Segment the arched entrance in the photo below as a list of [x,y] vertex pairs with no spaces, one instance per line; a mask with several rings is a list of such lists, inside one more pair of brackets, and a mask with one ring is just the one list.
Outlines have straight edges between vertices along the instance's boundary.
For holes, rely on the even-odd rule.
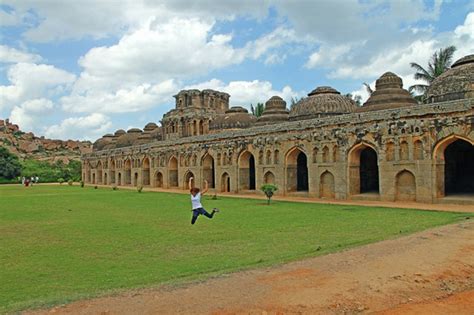
[[373,147],[365,143],[361,143],[352,148],[349,152],[349,191],[351,195],[367,193],[379,193],[378,157],[376,152]]
[[145,157],[142,163],[142,184],[148,186],[150,185],[150,161],[148,157]]
[[168,177],[169,187],[178,187],[178,161],[176,157],[172,157],[169,161],[168,166],[168,173],[169,173]]
[[275,184],[275,178],[274,174],[270,171],[269,171],[267,172],[266,172],[264,176],[264,180],[265,184]]
[[118,186],[120,186],[122,185],[122,175],[119,171],[118,176],[118,184],[117,182]]
[[101,161],[99,161],[97,165],[96,171],[97,177],[96,175],[97,182],[94,182],[98,184],[103,184],[102,179],[103,169]]
[[416,182],[415,177],[412,172],[407,170],[403,170],[397,174],[396,179],[396,187],[395,200],[406,201],[416,201]]
[[230,180],[230,175],[229,177],[228,173],[224,173],[221,178],[221,192],[229,192],[231,191]]
[[445,195],[466,194],[474,194],[474,145],[462,139],[458,139],[447,146],[444,152],[444,159],[445,163],[444,168],[444,185]]
[[244,151],[246,152],[242,153],[239,159],[239,185],[241,190],[255,190],[256,186],[255,167],[255,160],[253,155],[248,151]]
[[287,176],[287,191],[308,191],[309,186],[308,181],[308,176],[307,157],[305,153],[299,149],[295,147],[287,156],[286,162]]
[[110,184],[115,184],[115,178],[116,174],[115,171],[116,169],[115,160],[112,159],[110,162],[110,167],[109,174],[110,174],[109,178]]
[[320,197],[323,198],[329,198],[334,199],[335,197],[335,182],[334,177],[332,173],[328,171],[325,171],[325,172],[321,174],[320,181]]
[[96,176],[95,171],[92,175],[92,183],[95,184],[96,184]]
[[155,187],[157,187],[162,188],[163,186],[163,174],[161,172],[157,172],[155,176]]
[[125,162],[124,167],[125,171],[124,176],[124,185],[131,185],[131,160],[129,159],[128,158]]
[[203,179],[207,180],[210,188],[215,188],[215,178],[214,161],[213,157],[209,154],[206,154],[202,160],[202,169]]
[[105,171],[104,176],[104,180],[103,184],[106,185],[108,184],[108,175]]
[[138,185],[139,174],[136,172],[135,171],[134,176],[133,186],[137,187]]
[[196,182],[195,180],[195,176],[194,175],[191,171],[187,171],[185,174],[184,178],[183,187],[186,191],[188,189],[188,185],[190,178],[193,178],[192,183],[192,187],[194,187]]

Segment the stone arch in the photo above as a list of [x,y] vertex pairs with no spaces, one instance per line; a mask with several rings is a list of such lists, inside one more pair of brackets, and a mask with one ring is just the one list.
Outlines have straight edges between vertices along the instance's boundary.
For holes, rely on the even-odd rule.
[[96,184],[103,184],[103,168],[101,160],[100,162],[99,160],[96,169]]
[[421,140],[416,140],[414,143],[414,159],[417,160],[423,160],[423,153],[424,149],[423,148],[423,144]]
[[110,184],[115,184],[116,170],[116,163],[114,159],[110,159],[109,166],[109,180]]
[[413,173],[407,170],[403,170],[396,175],[396,185],[395,200],[406,201],[416,201],[416,182],[415,177]]
[[279,164],[279,151],[278,149],[274,151],[274,164]]
[[407,141],[403,140],[402,140],[400,144],[400,152],[399,157],[400,155],[400,160],[409,160],[409,149]]
[[267,171],[264,176],[264,183],[267,184],[275,184],[275,178],[274,174],[270,171]]
[[333,151],[332,154],[333,152],[332,162],[336,163],[337,162],[339,161],[339,149],[338,145],[334,145],[333,147]]
[[263,150],[260,150],[259,153],[258,161],[259,165],[263,165],[264,163],[264,155]]
[[122,185],[122,174],[120,171],[118,174],[118,180],[117,185],[120,186]]
[[353,146],[349,151],[348,156],[349,176],[349,192],[351,195],[371,192],[379,193],[379,182],[378,159],[377,151],[373,145],[363,142]]
[[266,155],[266,163],[267,165],[271,165],[272,164],[271,161],[271,151],[269,150],[267,150]]
[[255,190],[256,188],[255,162],[255,159],[252,153],[248,151],[245,151],[240,154],[239,159],[238,165],[239,171],[239,189],[246,190]]
[[313,163],[317,163],[318,149],[317,147],[314,147],[312,151],[312,159]]
[[229,174],[226,172],[222,174],[221,179],[221,192],[230,192],[231,190],[231,183]]
[[299,148],[295,147],[288,151],[286,158],[286,175],[287,191],[309,191],[309,181],[307,159],[306,153]]
[[331,172],[327,171],[326,171],[321,174],[320,179],[320,197],[323,198],[327,198],[334,199],[335,197],[335,181],[334,176]]
[[150,159],[147,157],[146,156],[143,160],[142,165],[142,184],[148,186],[150,185]]
[[[474,146],[474,140],[458,135],[451,135],[442,139],[434,146],[433,153],[433,158],[435,163],[436,185],[436,197],[443,197],[450,194],[461,193],[462,190],[466,190],[469,195],[469,187],[473,187],[471,185],[467,185],[465,189],[456,190],[456,185],[459,185],[465,181],[472,172],[473,163],[466,162],[471,155],[471,162],[472,160],[472,153]],[[467,165],[467,167],[464,172],[457,172],[462,168],[462,164]],[[460,143],[449,150],[447,148],[456,143]],[[464,149],[458,147],[460,144]],[[472,184],[472,176],[470,182]]]
[[172,156],[169,161],[168,164],[168,183],[169,187],[178,187],[179,184],[178,179],[178,161],[176,157],[174,156]]
[[155,187],[162,188],[163,186],[163,174],[159,171],[155,173],[155,180],[154,178]]
[[323,163],[328,163],[329,161],[329,148],[326,146],[324,146],[322,152],[322,157]]
[[95,184],[96,184],[96,174],[94,171],[92,174],[92,183]]
[[138,185],[139,176],[138,172],[134,172],[133,185],[133,186],[137,187]]
[[131,168],[132,162],[130,158],[129,158],[125,161],[124,166],[124,176],[123,181],[124,179],[124,185],[131,185]]
[[190,178],[193,178],[192,183],[192,187],[195,187],[196,182],[195,177],[192,171],[188,170],[185,174],[183,178],[184,182],[183,183],[183,187],[185,190],[188,189],[188,185]]
[[386,145],[386,161],[390,161],[389,162],[394,160],[395,147],[393,142],[388,142]]
[[201,161],[202,169],[202,178],[208,181],[209,187],[211,188],[215,188],[215,171],[214,158],[208,153],[206,153],[203,157]]

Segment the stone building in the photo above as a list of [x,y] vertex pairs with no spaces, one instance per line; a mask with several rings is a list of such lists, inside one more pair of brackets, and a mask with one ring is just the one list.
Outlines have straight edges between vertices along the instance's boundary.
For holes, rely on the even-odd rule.
[[279,188],[278,194],[343,200],[356,199],[392,201],[396,200],[432,203],[474,203],[474,55],[469,55],[455,62],[449,70],[434,81],[427,94],[428,104],[418,104],[403,87],[401,78],[389,71],[376,80],[376,89],[364,105],[360,107],[331,87],[318,87],[288,111],[284,100],[276,95],[267,101],[262,116],[257,119],[241,107],[229,107],[229,94],[208,90],[194,90],[182,91],[176,95],[176,108],[164,115],[160,126],[150,123],[143,129],[122,130],[104,136],[94,144],[94,153],[83,155],[83,181],[94,184],[144,186],[186,189],[189,178],[194,177],[199,187],[206,178],[213,192],[256,193],[263,183],[275,183]]

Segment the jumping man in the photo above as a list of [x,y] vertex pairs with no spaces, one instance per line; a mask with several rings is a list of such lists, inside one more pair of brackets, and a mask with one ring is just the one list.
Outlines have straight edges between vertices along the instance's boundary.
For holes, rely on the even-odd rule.
[[208,183],[206,179],[204,182],[205,186],[202,192],[203,193],[201,193],[199,188],[195,187],[194,188],[192,184],[193,178],[192,176],[189,180],[188,185],[191,195],[192,209],[193,215],[192,219],[191,224],[195,223],[199,215],[203,215],[209,218],[213,217],[215,213],[219,212],[219,209],[215,208],[214,208],[210,214],[204,209],[201,203],[201,196],[205,194],[208,190]]

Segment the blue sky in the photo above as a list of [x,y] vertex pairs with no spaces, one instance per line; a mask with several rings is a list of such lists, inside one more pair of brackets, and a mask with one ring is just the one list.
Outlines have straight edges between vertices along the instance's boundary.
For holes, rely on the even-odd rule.
[[264,102],[273,95],[280,95],[289,102],[291,98],[304,96],[318,86],[329,85],[344,93],[352,93],[367,98],[362,82],[368,82],[373,86],[376,79],[386,71],[393,71],[403,78],[405,88],[415,83],[409,63],[413,61],[426,65],[431,54],[439,48],[454,44],[458,48],[455,59],[474,52],[474,1],[463,0],[437,1],[327,0],[313,1],[267,0],[263,1],[237,0],[222,1],[200,0],[149,1],[117,0],[76,1],[42,0],[0,0],[0,118],[9,118],[26,131],[53,138],[92,140],[121,128],[142,127],[149,121],[159,122],[163,114],[174,106],[173,95],[185,88],[211,88],[231,93],[231,105],[249,107],[251,103]]

